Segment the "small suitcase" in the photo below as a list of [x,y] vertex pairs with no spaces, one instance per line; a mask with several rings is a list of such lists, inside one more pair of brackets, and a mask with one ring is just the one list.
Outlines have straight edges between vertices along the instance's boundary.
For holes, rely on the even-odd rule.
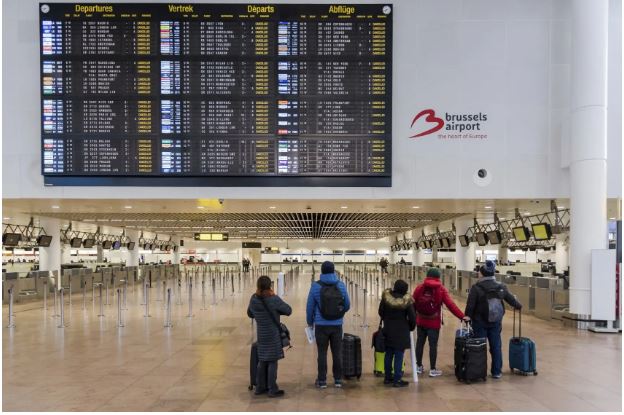
[[[375,352],[374,355],[374,375],[378,377],[383,377],[385,374],[385,352]],[[402,368],[403,372],[405,372],[405,360],[404,358]]]
[[[250,383],[247,389],[252,390],[257,384],[257,377],[259,358],[258,360],[257,342],[253,342],[251,347],[250,364]],[[267,380],[266,384],[268,385],[268,372],[267,375]]]
[[487,338],[461,337],[455,338],[454,365],[456,378],[460,381],[467,383],[478,380],[486,381],[487,377]]
[[538,374],[536,366],[536,345],[532,340],[521,335],[521,310],[519,313],[519,332],[517,338],[515,331],[515,310],[514,308],[513,317],[513,336],[510,340],[509,345],[509,361],[511,372],[521,374],[526,376],[531,374],[536,375]]
[[362,363],[361,340],[358,336],[346,333],[344,333],[342,344],[342,361],[343,375],[346,380],[354,377],[360,379],[362,371]]

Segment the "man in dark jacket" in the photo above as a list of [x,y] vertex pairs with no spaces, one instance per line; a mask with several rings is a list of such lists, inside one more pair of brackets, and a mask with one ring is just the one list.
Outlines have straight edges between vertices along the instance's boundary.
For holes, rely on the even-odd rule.
[[[396,281],[392,290],[388,289],[383,292],[382,299],[379,306],[379,315],[383,321],[383,333],[385,341],[385,356],[384,367],[385,377],[384,384],[388,385],[392,384],[395,387],[403,387],[408,386],[408,382],[402,380],[404,350],[410,347],[410,333],[416,326],[416,317],[411,296],[407,293],[408,289],[408,284],[404,281],[400,279]],[[392,369],[394,361],[394,372]]]
[[516,309],[520,310],[522,306],[508,290],[505,285],[496,281],[495,276],[495,264],[488,259],[479,271],[481,276],[479,281],[471,287],[467,301],[465,315],[471,318],[474,336],[488,339],[492,362],[491,367],[491,376],[496,379],[501,378],[503,365],[501,332],[504,309],[503,300]]
[[343,301],[343,316],[350,308],[350,301],[346,287],[342,281],[339,281],[335,273],[334,264],[330,261],[324,261],[321,267],[321,273],[320,280],[312,283],[307,300],[306,315],[306,320],[309,327],[314,326],[318,353],[318,374],[316,382],[316,386],[322,389],[327,387],[326,379],[327,371],[327,353],[328,345],[331,349],[333,365],[334,386],[338,388],[342,387],[342,362],[341,357],[342,353],[343,321],[342,317],[329,320],[324,318],[321,312],[321,294],[324,286],[335,285],[342,295]]
[[[291,307],[272,291],[270,278],[266,276],[260,276],[257,282],[257,292],[251,297],[247,312],[248,316],[255,319],[257,328],[258,367],[255,394],[259,395],[268,392],[269,397],[278,397],[284,395],[284,391],[279,389],[276,382],[277,376],[277,360],[284,358],[280,331],[278,327],[281,315],[289,316],[292,312]],[[268,314],[272,312],[273,318]]]

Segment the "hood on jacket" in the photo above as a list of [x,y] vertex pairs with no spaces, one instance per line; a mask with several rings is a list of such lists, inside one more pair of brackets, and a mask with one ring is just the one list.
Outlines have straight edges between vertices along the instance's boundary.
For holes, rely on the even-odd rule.
[[436,288],[442,286],[442,283],[440,279],[438,278],[430,277],[426,277],[423,283],[423,284],[425,287],[432,288]]
[[338,279],[335,273],[331,273],[329,274],[321,274],[320,277],[320,281],[326,283],[334,283],[338,282]]
[[383,291],[382,299],[388,306],[392,308],[404,309],[412,304],[413,300],[409,292],[402,296],[393,293],[391,289],[387,289]]

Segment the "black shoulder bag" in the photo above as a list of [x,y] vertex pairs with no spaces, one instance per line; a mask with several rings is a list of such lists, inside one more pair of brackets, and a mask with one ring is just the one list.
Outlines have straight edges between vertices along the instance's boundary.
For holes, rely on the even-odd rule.
[[272,312],[267,305],[263,297],[259,296],[261,302],[263,306],[269,315],[269,316],[278,329],[280,336],[282,348],[291,348],[290,339],[290,333],[286,325],[282,323],[278,323],[274,316]]

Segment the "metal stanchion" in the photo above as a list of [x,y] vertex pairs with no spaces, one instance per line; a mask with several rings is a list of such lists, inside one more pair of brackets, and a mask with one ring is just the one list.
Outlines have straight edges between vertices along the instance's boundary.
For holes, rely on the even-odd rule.
[[124,283],[123,290],[123,310],[127,310],[128,309],[127,306],[127,278]]
[[162,308],[164,309],[166,308],[166,304],[167,288],[167,281],[165,280],[163,280],[163,286],[162,299],[163,297],[162,304]]
[[201,310],[207,310],[206,305],[206,300],[205,283],[205,279],[202,279],[202,306]]
[[414,332],[410,330],[410,357],[413,375],[413,379],[414,383],[418,383],[418,379],[417,366],[415,352]]
[[122,315],[122,296],[121,289],[117,287],[117,297],[118,313],[118,317],[117,321],[118,323],[118,327],[124,327],[124,325]]
[[187,316],[188,318],[192,318],[193,317],[192,308],[192,289],[193,283],[192,278],[189,282],[188,299],[189,311]]
[[359,293],[359,288],[357,282],[355,285],[355,316],[360,316],[359,311],[359,299],[358,301]]
[[10,287],[8,290],[9,297],[8,318],[8,323],[7,328],[16,328],[13,311],[14,291],[14,287]]
[[172,327],[171,316],[171,288],[167,288],[167,298],[166,305],[165,320],[164,327]]
[[232,272],[231,277],[231,296],[234,296],[235,294],[235,289],[234,276]]
[[69,276],[69,304],[71,307],[72,303],[72,291],[71,276]]
[[367,305],[366,307],[367,292],[366,287],[363,291],[363,318],[362,323],[360,327],[367,328],[369,327],[367,321]]
[[103,300],[103,295],[102,288],[103,290],[103,285],[102,283],[98,283],[99,291],[99,297],[100,315],[99,313],[98,317],[104,317]]
[[43,307],[46,312],[47,310],[47,304],[48,286],[48,282],[46,277],[43,281],[44,291],[44,303]]
[[178,278],[178,293],[176,301],[177,306],[178,305],[182,305],[182,279],[180,278]]
[[88,282],[84,281],[82,283],[82,309],[85,310],[87,309],[87,283]]
[[145,286],[146,292],[145,310],[144,317],[151,317],[151,315],[149,313],[149,309],[150,295],[149,290],[147,286],[148,282],[146,280],[146,288]]
[[142,287],[143,285],[142,297],[143,297],[141,305],[145,305],[146,301],[147,279],[145,278],[143,278],[143,282]]
[[222,275],[221,279],[222,291],[222,300],[224,300],[226,295],[226,282],[225,275]]
[[64,318],[64,290],[61,286],[60,293],[60,319],[59,323],[58,328],[63,328],[65,327]]
[[104,278],[104,273],[103,276],[105,282],[106,300],[105,305],[110,305],[109,298],[109,278],[105,277]]
[[58,317],[59,315],[57,309],[57,305],[58,301],[57,300],[58,292],[56,284],[55,283],[54,292],[54,312],[53,317]]
[[216,280],[213,276],[212,281],[212,305],[216,305],[217,304],[216,295]]

